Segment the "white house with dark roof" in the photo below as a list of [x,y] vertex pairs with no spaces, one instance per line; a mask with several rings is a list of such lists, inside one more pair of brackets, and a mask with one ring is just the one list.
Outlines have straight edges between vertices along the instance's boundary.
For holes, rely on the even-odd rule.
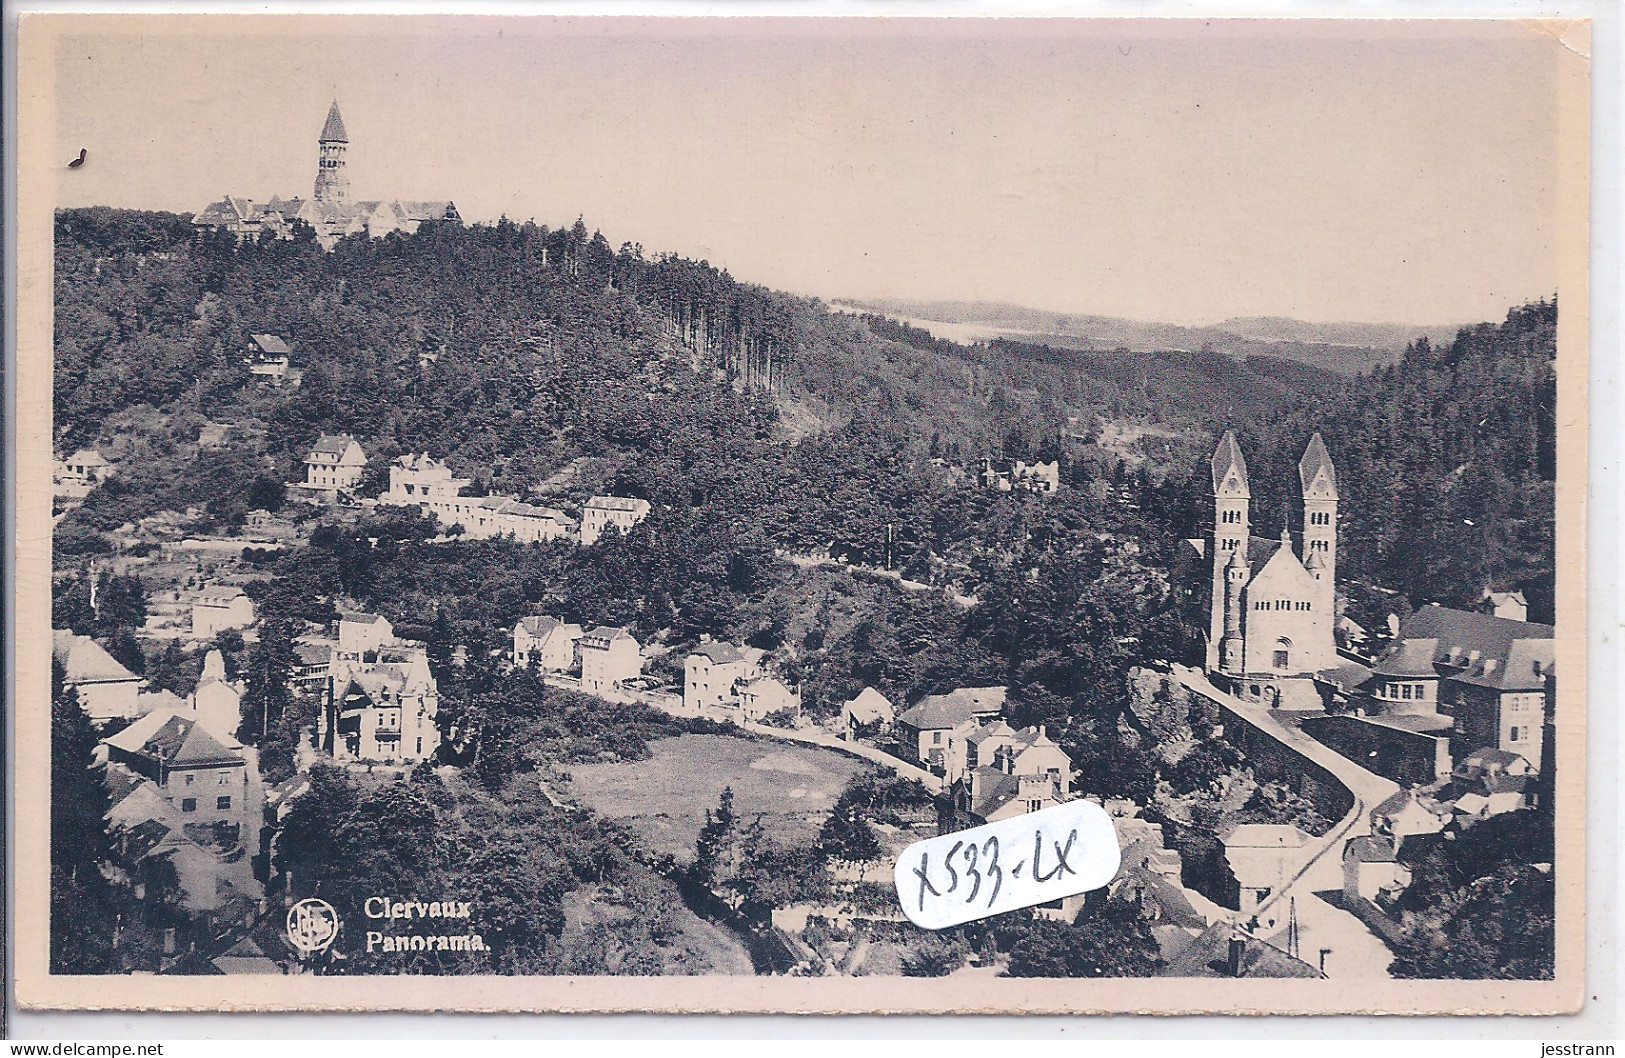
[[182,823],[224,823],[239,828],[249,839],[256,835],[261,812],[258,770],[252,753],[230,736],[208,730],[196,717],[157,709],[102,741],[108,764],[122,766],[153,783],[156,792],[178,815]]
[[626,532],[643,520],[652,508],[645,499],[613,496],[594,496],[583,506],[581,524],[581,544],[592,545],[608,530],[612,528],[620,532]]
[[253,853],[258,850],[264,798],[254,751],[208,733],[192,719],[167,709],[148,714],[98,745],[110,807],[105,819],[113,857],[137,884],[172,881],[179,882],[179,907],[187,916],[177,947],[186,948],[192,940],[203,946],[233,930],[247,929],[260,913],[263,888],[253,874]]
[[625,628],[599,625],[580,638],[581,687],[586,693],[599,694],[612,691],[642,673],[642,658],[640,644]]
[[947,782],[952,783],[965,771],[967,756],[966,741],[984,725],[994,722],[1003,711],[1008,689],[1002,686],[960,688],[945,694],[928,696],[898,717],[896,722],[904,744],[910,747],[921,766],[943,775]]
[[355,438],[347,434],[325,435],[320,437],[305,458],[306,478],[303,484],[305,488],[331,493],[352,490],[360,484],[368,462],[365,452]]
[[539,670],[557,672],[571,672],[579,666],[579,642],[584,634],[582,626],[549,616],[527,616],[516,623],[513,632],[513,659],[515,667],[526,668],[534,663]]
[[292,380],[290,364],[291,349],[280,336],[269,334],[252,334],[244,362],[253,376],[272,385],[279,385]]
[[466,496],[462,492],[473,480],[455,477],[446,465],[426,454],[401,456],[390,469],[390,488],[379,497],[380,504],[416,507],[447,527],[458,527],[467,539],[490,539],[507,536],[521,542],[544,542],[573,536],[577,528],[574,519],[557,509],[527,503],[506,495]]
[[1017,731],[1001,719],[965,731],[963,726],[955,729],[964,744],[962,757],[947,753],[943,759],[957,762],[946,766],[944,771],[957,770],[951,779],[956,806],[980,824],[1055,805],[1069,799],[1074,772],[1071,759],[1048,735],[1043,725]]
[[1380,835],[1361,835],[1346,841],[1343,852],[1344,896],[1346,901],[1363,900],[1375,903],[1379,898],[1396,895],[1411,883],[1411,870],[1399,861],[1395,844],[1390,838]]
[[692,711],[710,707],[733,707],[738,705],[737,685],[760,678],[764,673],[760,662],[766,653],[758,649],[719,641],[706,641],[700,643],[684,660],[684,707]]

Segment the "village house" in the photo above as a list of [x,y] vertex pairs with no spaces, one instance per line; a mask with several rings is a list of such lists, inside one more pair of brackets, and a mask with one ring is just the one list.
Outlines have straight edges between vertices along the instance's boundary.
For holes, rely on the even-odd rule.
[[192,637],[202,639],[209,639],[226,630],[247,628],[255,623],[255,611],[253,603],[238,587],[220,587],[205,590],[193,603],[191,618]]
[[379,651],[383,646],[398,643],[392,624],[382,615],[364,612],[345,612],[340,615],[338,626],[338,640],[335,657],[340,660],[361,660],[364,654]]
[[991,822],[1055,805],[1069,799],[1073,773],[1071,757],[1047,736],[1044,726],[1017,731],[1000,719],[963,734],[963,771],[952,781],[954,805],[978,823]]
[[974,826],[1045,809],[1067,800],[1052,778],[1042,775],[1016,775],[991,766],[969,769],[954,785],[955,807],[967,815]]
[[116,660],[93,638],[76,634],[69,630],[53,630],[53,655],[64,671],[64,689],[75,692],[81,706],[94,724],[101,725],[115,719],[131,719],[141,715],[140,693],[141,679]]
[[1520,622],[1528,622],[1528,606],[1527,599],[1521,591],[1503,592],[1486,591],[1479,605],[1480,611],[1499,618]]
[[1020,460],[1009,463],[986,458],[979,476],[982,487],[987,490],[1008,492],[1017,489],[1029,491],[1042,495],[1052,495],[1060,489],[1059,461],[1030,464]]
[[330,640],[302,639],[293,643],[294,659],[289,683],[296,693],[307,695],[314,694],[325,694],[330,676],[331,659],[338,645]]
[[539,670],[555,672],[569,672],[575,670],[580,662],[578,645],[584,633],[580,625],[567,623],[551,616],[529,616],[517,622],[513,631],[513,664],[519,668],[527,668],[534,664]]
[[1390,838],[1380,835],[1360,835],[1345,843],[1342,862],[1344,875],[1343,895],[1346,901],[1364,900],[1376,905],[1380,898],[1387,900],[1397,896],[1411,881],[1411,870],[1399,860],[1394,843]]
[[211,649],[207,653],[201,675],[195,689],[188,702],[190,716],[207,732],[223,742],[234,741],[241,723],[241,688],[227,680],[223,657],[218,649]]
[[57,463],[54,474],[55,495],[71,498],[83,498],[89,491],[112,475],[115,468],[94,448],[82,448]]
[[1518,754],[1539,771],[1546,709],[1546,681],[1553,671],[1555,647],[1553,627],[1435,605],[1424,606],[1400,622],[1397,638],[1368,667],[1349,662],[1318,675],[1325,695],[1356,715],[1380,723],[1398,723],[1448,742],[1452,759],[1486,747]]
[[431,758],[441,744],[436,722],[439,701],[437,684],[429,667],[427,652],[420,647],[401,643],[388,643],[366,653],[366,659],[336,658],[331,667],[329,695],[319,714],[318,747],[339,761],[368,761],[394,763],[417,763]]
[[850,741],[865,733],[882,734],[891,728],[896,718],[896,708],[887,697],[872,687],[866,687],[863,691],[843,705],[840,720],[840,728],[843,737]]
[[581,687],[586,693],[600,694],[612,691],[640,675],[642,670],[641,649],[636,639],[624,628],[600,626],[584,634],[580,640]]
[[1070,757],[1049,737],[1044,726],[1032,727],[1019,731],[1000,720],[969,733],[964,737],[966,769],[990,767],[1016,775],[1044,775],[1055,781],[1061,793],[1069,792],[1073,779],[1073,769]]
[[1239,886],[1240,909],[1244,913],[1250,913],[1290,881],[1293,868],[1308,837],[1302,830],[1290,824],[1240,824],[1220,837],[1226,861]]
[[684,660],[684,707],[692,712],[709,707],[735,707],[739,704],[736,688],[738,684],[759,678],[763,673],[761,662],[766,653],[758,649],[717,641],[702,641]]
[[1527,808],[1536,772],[1533,764],[1519,754],[1487,747],[1466,756],[1456,766],[1447,785],[1436,794],[1453,813],[1458,822],[1471,822]]
[[1042,495],[1052,495],[1060,489],[1060,479],[1058,461],[1052,460],[1046,463],[1037,463],[1029,464],[1016,459],[1011,474],[1012,482],[1017,486]]
[[1408,845],[1428,840],[1444,831],[1451,818],[1451,809],[1416,788],[1407,788],[1396,792],[1373,809],[1370,814],[1370,828],[1372,834],[1389,842],[1395,854],[1403,853]]
[[1170,953],[1157,976],[1174,979],[1210,978],[1261,979],[1323,979],[1326,975],[1315,967],[1271,943],[1240,930],[1230,921],[1215,922],[1176,953]]
[[496,495],[479,497],[462,495],[462,490],[472,484],[472,480],[454,477],[446,465],[424,454],[401,457],[390,469],[390,488],[378,498],[380,504],[417,507],[448,528],[458,527],[467,539],[487,539],[509,536],[520,542],[541,542],[569,537],[575,533],[575,521],[560,510],[524,503],[510,496]]
[[291,350],[285,341],[278,336],[267,334],[252,334],[244,362],[252,375],[259,381],[275,386],[290,384],[297,385],[303,373],[289,367]]
[[580,532],[582,544],[589,546],[596,542],[611,527],[622,533],[630,530],[647,516],[651,508],[649,502],[643,499],[612,496],[595,496],[588,501],[583,508]]
[[896,723],[903,743],[921,766],[942,776],[951,784],[963,774],[966,766],[966,739],[985,724],[994,720],[1002,713],[1007,695],[1006,686],[961,688],[946,694],[928,696],[898,717]]
[[364,475],[368,460],[359,443],[348,434],[330,435],[323,434],[305,458],[306,476],[303,488],[331,494],[356,489]]
[[233,840],[253,840],[262,814],[257,764],[253,751],[241,745],[235,738],[210,732],[196,717],[157,709],[102,741],[108,765],[121,766],[152,783],[157,794],[188,824],[223,824],[234,831]]
[[744,718],[749,721],[758,721],[770,715],[787,713],[799,717],[801,710],[801,694],[775,676],[764,674],[751,679],[739,681],[735,690],[739,708]]
[[261,833],[263,792],[254,752],[230,739],[217,739],[191,718],[159,709],[105,740],[98,747],[110,807],[105,819],[114,862],[132,880],[138,899],[172,884],[181,918],[165,949],[177,954],[214,943],[231,932],[250,928],[260,911],[264,891],[252,868]]

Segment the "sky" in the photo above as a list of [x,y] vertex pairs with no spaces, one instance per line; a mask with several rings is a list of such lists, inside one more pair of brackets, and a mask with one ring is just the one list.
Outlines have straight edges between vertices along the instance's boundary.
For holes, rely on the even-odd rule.
[[1519,22],[1207,22],[1196,20],[381,18],[215,16],[206,20],[143,16],[58,27],[53,123],[61,163],[87,148],[90,162],[57,176],[58,203],[195,211],[229,193],[261,200],[311,193],[319,132],[331,99],[338,98],[350,137],[348,165],[353,198],[452,198],[467,222],[508,217],[559,226],[581,217],[610,240],[712,261],[741,279],[832,299],[874,297],[1000,301],[1065,312],[1202,324],[1243,316],[1428,324],[1502,319],[1508,307],[1557,289],[1557,91],[1562,44]]

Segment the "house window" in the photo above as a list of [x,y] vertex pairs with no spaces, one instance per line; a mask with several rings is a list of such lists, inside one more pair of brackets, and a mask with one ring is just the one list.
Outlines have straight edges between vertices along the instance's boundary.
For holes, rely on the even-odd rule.
[[1292,644],[1289,638],[1279,637],[1273,655],[1273,664],[1276,669],[1284,670],[1289,668],[1289,650]]
[[189,786],[193,785],[195,776],[189,773],[185,775],[185,785]]
[[1511,742],[1517,742],[1521,740],[1521,735],[1522,729],[1517,726],[1511,726],[1509,737]]
[[1401,697],[1405,700],[1410,700],[1412,697],[1412,685],[1407,684],[1402,686],[1401,691]]
[[1032,799],[1027,801],[1027,810],[1030,812],[1035,812],[1040,811],[1043,805],[1043,801],[1039,799]]
[[227,773],[223,772],[219,775],[218,785],[227,785],[229,781],[229,777]]
[[183,798],[181,804],[182,811],[188,813],[196,811],[197,803],[196,798]]
[[1273,663],[1275,668],[1283,670],[1289,668],[1289,655],[1287,650],[1274,650],[1273,657]]
[[939,730],[932,733],[932,740],[933,744],[940,744],[942,740],[942,734]]
[[217,798],[216,810],[230,810],[232,803],[232,798],[229,796],[221,796]]

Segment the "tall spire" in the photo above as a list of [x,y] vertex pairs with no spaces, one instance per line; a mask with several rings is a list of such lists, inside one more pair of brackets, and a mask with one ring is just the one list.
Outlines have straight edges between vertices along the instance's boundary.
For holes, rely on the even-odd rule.
[[1226,495],[1249,496],[1249,485],[1245,461],[1233,431],[1226,430],[1214,452],[1211,464],[1214,495]]
[[349,195],[349,181],[344,169],[348,138],[336,98],[332,103],[319,139],[319,161],[313,196],[317,203],[325,205],[339,205],[347,202]]
[[1316,432],[1312,437],[1299,464],[1300,482],[1305,497],[1337,498],[1337,489],[1335,468],[1320,433]]
[[340,111],[336,97],[332,102],[321,134],[319,138],[321,142],[329,142],[348,143],[347,132]]

